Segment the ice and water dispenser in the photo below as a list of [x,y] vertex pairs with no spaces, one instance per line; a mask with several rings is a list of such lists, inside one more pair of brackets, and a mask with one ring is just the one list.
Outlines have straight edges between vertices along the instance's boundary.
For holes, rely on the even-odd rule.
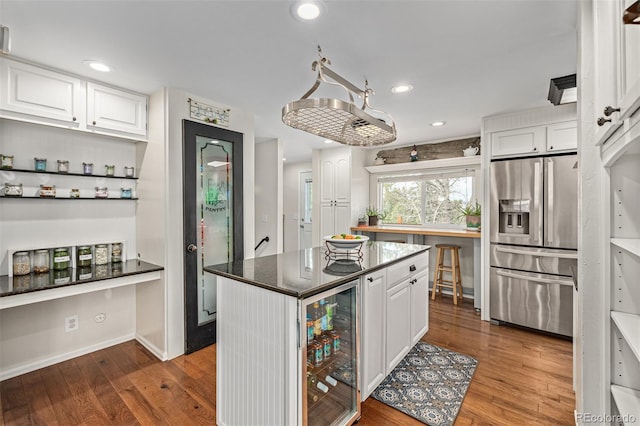
[[530,200],[526,199],[512,200],[514,199],[501,199],[499,202],[499,233],[512,234],[529,235],[530,204]]

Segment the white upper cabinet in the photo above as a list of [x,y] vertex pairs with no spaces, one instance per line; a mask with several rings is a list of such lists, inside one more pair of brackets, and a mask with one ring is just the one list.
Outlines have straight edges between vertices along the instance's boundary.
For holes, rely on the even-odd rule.
[[496,157],[501,156],[506,156],[538,154],[544,151],[546,144],[546,130],[545,126],[537,126],[496,132],[491,135],[491,148],[492,156]]
[[0,58],[0,117],[17,120],[60,127],[136,140],[145,140],[147,135],[147,112],[148,96],[91,82],[60,72],[6,58]]
[[635,113],[640,107],[640,32],[637,25],[624,25],[622,19],[624,10],[632,4],[634,0],[594,1],[595,45],[599,57],[595,62],[595,115],[594,119],[598,126],[596,133],[596,141],[601,144],[608,140],[618,128],[622,126],[625,120]]
[[556,123],[547,126],[546,149],[547,152],[553,152],[571,150],[577,150],[577,121],[569,121],[571,122]]
[[142,95],[136,94],[89,82],[87,85],[87,128],[109,130],[144,136],[147,132],[147,97]]
[[348,151],[343,150],[327,150],[323,155],[321,162],[321,189],[320,202],[325,203],[350,202],[351,198],[350,190],[351,186],[350,160]]
[[26,115],[17,117],[28,121],[32,118],[45,118],[51,124],[63,125],[78,128],[84,120],[84,93],[81,80],[73,77],[30,65],[1,58],[0,63],[0,73],[1,77],[0,90],[0,110]]

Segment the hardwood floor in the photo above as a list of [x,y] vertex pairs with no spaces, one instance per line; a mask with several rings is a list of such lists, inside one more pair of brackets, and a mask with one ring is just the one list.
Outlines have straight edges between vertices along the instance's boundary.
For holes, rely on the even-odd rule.
[[[199,425],[215,425],[215,345],[164,363],[159,361],[134,340],[8,380],[0,382],[0,424],[11,425]],[[514,328],[494,325],[481,321],[468,301],[456,308],[446,296],[430,303],[430,330],[423,340],[477,358],[479,363],[455,425],[573,425],[574,395],[572,389],[572,347],[571,342]],[[421,425],[416,420],[369,397],[364,404],[360,425]]]

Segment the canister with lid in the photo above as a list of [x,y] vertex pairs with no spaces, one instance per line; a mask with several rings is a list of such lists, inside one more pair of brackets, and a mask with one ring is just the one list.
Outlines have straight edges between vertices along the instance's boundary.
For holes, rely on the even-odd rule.
[[69,197],[72,198],[80,198],[80,190],[77,188],[73,188],[70,190],[70,194]]
[[91,266],[92,260],[92,251],[91,246],[77,246],[77,260],[76,267],[82,267]]
[[108,198],[108,188],[106,187],[95,187],[95,198]]
[[11,169],[13,168],[14,156],[12,155],[8,155],[0,154],[0,169]]
[[91,175],[93,172],[93,163],[84,163],[83,161],[83,174]]
[[34,157],[35,168],[34,166],[34,168],[36,172],[42,172],[46,171],[46,165],[47,159],[45,158],[38,158]]
[[130,188],[121,188],[121,198],[126,199],[131,199],[132,197],[132,189]]
[[57,160],[58,173],[68,173],[69,171],[69,161],[67,160]]
[[122,260],[122,244],[121,242],[111,243],[111,261],[112,263],[121,262]]
[[52,185],[40,185],[39,195],[40,197],[51,198],[55,198],[56,196],[56,187]]
[[94,260],[95,265],[104,265],[108,263],[108,248],[107,244],[97,244],[95,247],[95,262]]
[[69,254],[69,250],[67,247],[58,248],[54,249],[53,260],[54,270],[58,271],[68,269],[71,265],[70,261],[71,259]]
[[29,252],[25,251],[21,251],[13,253],[13,274],[18,276],[23,275],[28,275],[31,271],[31,264]]
[[105,172],[106,176],[114,176],[115,172],[115,165],[105,165]]
[[36,274],[45,273],[49,272],[50,268],[50,255],[49,250],[45,249],[41,249],[34,252],[33,269]]
[[132,166],[125,166],[124,169],[125,173],[125,177],[129,178],[133,178],[134,176],[134,167]]
[[8,183],[5,183],[4,194],[5,196],[10,197],[21,197],[23,194],[23,187],[21,183],[12,184]]

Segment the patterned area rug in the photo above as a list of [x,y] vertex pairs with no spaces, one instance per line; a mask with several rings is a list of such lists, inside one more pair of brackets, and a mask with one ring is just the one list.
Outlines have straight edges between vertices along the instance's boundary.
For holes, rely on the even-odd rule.
[[405,357],[382,383],[371,393],[374,398],[396,409],[405,413],[426,424],[434,426],[451,426],[455,420],[477,365],[477,360],[471,357],[420,341]]

